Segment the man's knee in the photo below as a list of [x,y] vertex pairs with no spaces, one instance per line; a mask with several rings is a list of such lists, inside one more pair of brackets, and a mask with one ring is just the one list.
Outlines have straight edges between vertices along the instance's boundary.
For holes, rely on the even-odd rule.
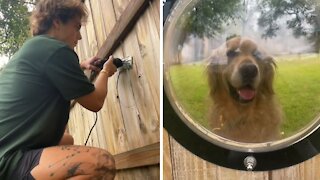
[[115,162],[113,157],[110,153],[105,150],[99,148],[83,146],[58,146],[44,149],[40,158],[39,164],[34,168],[32,170],[31,175],[37,179],[46,179],[50,176],[54,175],[56,179],[65,179],[74,177],[87,176],[85,177],[95,178],[114,179],[115,175]]
[[96,151],[96,166],[94,170],[97,173],[103,175],[107,177],[113,177],[107,179],[111,179],[115,176],[116,170],[114,157],[107,151],[102,149],[96,149],[97,153]]

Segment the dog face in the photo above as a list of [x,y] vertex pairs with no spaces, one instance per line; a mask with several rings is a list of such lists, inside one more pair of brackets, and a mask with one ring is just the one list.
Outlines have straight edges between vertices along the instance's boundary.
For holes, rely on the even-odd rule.
[[[274,93],[272,85],[274,74],[274,70],[275,64],[272,57],[266,55],[258,50],[257,44],[251,40],[239,37],[235,37],[227,41],[219,55],[217,57],[214,53],[210,59],[210,63],[208,67],[209,77],[209,82],[211,90],[211,96],[219,95],[219,94],[227,92],[236,102],[243,104],[247,104],[257,99],[257,96],[265,95]],[[216,63],[220,58],[224,58],[225,63]],[[221,57],[222,54],[225,57]]]

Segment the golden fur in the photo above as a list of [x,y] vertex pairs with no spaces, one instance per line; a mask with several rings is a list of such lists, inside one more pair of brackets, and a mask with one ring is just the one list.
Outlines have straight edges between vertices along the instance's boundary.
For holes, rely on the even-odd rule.
[[275,64],[272,57],[268,56],[260,51],[255,43],[249,39],[236,37],[229,40],[219,48],[213,52],[209,59],[207,70],[210,89],[210,96],[213,101],[209,116],[209,123],[213,132],[223,137],[240,142],[259,143],[280,139],[280,126],[282,118],[282,114],[281,109],[276,100],[273,89],[273,82],[275,70]]

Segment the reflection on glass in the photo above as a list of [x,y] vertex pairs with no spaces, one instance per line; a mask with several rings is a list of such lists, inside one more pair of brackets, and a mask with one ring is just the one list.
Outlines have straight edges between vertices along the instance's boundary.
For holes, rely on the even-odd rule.
[[264,0],[210,0],[192,1],[180,1],[167,23],[164,40],[165,80],[167,80],[178,103],[193,121],[219,136],[240,142],[256,143],[274,141],[289,137],[306,128],[312,123],[316,122],[320,113],[320,54],[320,2],[316,0],[303,0],[299,1],[289,0],[282,1]]

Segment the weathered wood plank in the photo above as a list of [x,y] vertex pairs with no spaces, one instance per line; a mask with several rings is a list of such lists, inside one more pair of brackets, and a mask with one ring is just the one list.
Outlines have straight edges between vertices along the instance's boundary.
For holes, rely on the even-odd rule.
[[[244,180],[287,180],[318,180],[320,176],[320,170],[319,172],[320,162],[320,155],[313,158],[297,165],[286,168],[281,169],[272,171],[256,172],[252,172],[240,171],[226,168],[218,166],[203,160],[186,150],[171,137],[167,138],[163,138],[164,150],[164,165],[168,170],[172,161],[173,180],[187,180],[191,179],[198,180],[212,179],[219,180],[231,180],[235,179]],[[170,175],[165,174],[164,179],[170,179]],[[167,144],[171,145],[168,147],[164,146]]]
[[[152,17],[153,21],[154,22],[156,26],[160,26],[161,25],[160,22],[160,10],[159,12],[160,7],[160,0],[159,1],[157,0],[156,0],[150,4],[151,11],[147,11],[149,12],[151,17]],[[156,29],[158,29],[158,34],[160,37],[160,27]]]
[[100,47],[101,47],[105,40],[107,36],[106,32],[107,32],[104,25],[104,21],[102,20],[103,16],[103,12],[102,14],[103,9],[101,9],[101,5],[100,1],[96,1],[98,0],[94,1],[90,1],[90,8],[92,12],[92,18],[91,18],[93,25],[94,23],[94,28],[96,36],[97,46]]
[[156,143],[135,149],[122,153],[114,155],[117,170],[124,169],[134,168],[138,167],[151,165],[155,165],[160,163],[160,143]]
[[[118,74],[109,79],[109,89],[108,96],[106,100],[106,108],[103,108],[103,111],[99,113],[98,123],[91,136],[88,144],[108,149],[113,154],[121,152],[124,152],[133,148],[149,144],[155,142],[159,142],[159,103],[159,91],[155,93],[158,104],[157,106],[152,106],[151,113],[147,110],[147,106],[152,103],[146,103],[145,100],[149,101],[153,98],[151,95],[145,96],[134,89],[144,89],[148,95],[149,83],[145,81],[140,81],[143,86],[131,87],[130,86],[135,86],[132,82],[139,82],[138,74],[139,71],[143,73],[143,71],[133,69],[131,72],[120,74],[118,79]],[[97,32],[97,30],[92,27],[96,27],[96,20],[90,21],[90,17],[89,15],[88,23],[94,25],[86,27],[87,37],[89,39],[93,39],[99,36],[98,35],[92,36],[89,32]],[[96,8],[99,3],[91,1],[85,1],[89,7],[89,12],[93,13],[97,13],[97,11],[93,12],[92,9]],[[135,51],[134,49],[138,49],[135,33],[130,36],[134,39],[135,43],[125,43],[130,45],[129,49]],[[129,52],[125,46],[114,53],[122,58],[125,55],[120,51],[123,50]],[[137,59],[134,59],[138,62],[144,60],[139,51],[129,54],[136,54]],[[142,105],[134,108],[131,105],[143,98]],[[92,124],[90,120],[87,124],[82,124],[89,130]],[[108,22],[112,21],[112,15],[109,21],[108,17],[104,17],[104,21]],[[149,140],[145,142],[140,140],[147,136]],[[113,2],[112,6],[120,7],[121,5]],[[129,3],[121,2],[123,5],[128,6]],[[105,2],[101,2],[101,6],[106,6]],[[150,59],[153,61],[158,61],[159,57],[155,59]],[[153,134],[150,139],[149,133]],[[131,80],[131,76],[136,80]],[[146,130],[151,132],[144,133]],[[80,144],[82,141],[77,140]],[[87,40],[88,44],[91,40]],[[138,92],[140,94],[135,97]],[[154,81],[159,82],[159,79]],[[150,77],[155,76],[151,74]],[[133,48],[132,45],[137,47]],[[92,18],[99,16],[93,16]],[[159,43],[159,37],[158,39],[158,45]],[[128,42],[132,42],[129,39]],[[152,51],[150,54],[154,54]],[[132,74],[129,76],[126,74]],[[141,116],[140,111],[142,111]]]
[[[158,90],[153,86],[159,84],[160,78],[156,77],[160,67],[159,62],[160,51],[159,44],[159,28],[153,21],[155,12],[151,13],[152,9],[148,8],[141,16],[136,24],[128,34],[126,39],[122,40],[120,46],[112,54],[116,57],[134,56],[134,65],[133,69],[126,72],[117,73],[108,80],[108,94],[103,108],[98,114],[98,120],[87,145],[103,148],[109,151],[112,155],[120,154],[124,155],[128,151],[155,143],[159,144],[160,106],[159,100],[160,95]],[[98,0],[93,1],[86,1],[89,13],[88,21],[85,27],[81,29],[82,39],[76,48],[80,59],[85,59],[96,54],[99,49],[93,50],[95,47],[103,48],[102,45],[112,33],[111,32],[124,14],[130,3],[137,3],[132,0],[112,0],[108,1]],[[77,144],[83,144],[95,119],[94,113],[89,112],[78,105],[70,113],[70,132],[74,137]],[[143,166],[139,167],[119,170],[117,172],[116,179],[142,179],[160,179],[159,165]],[[137,166],[132,162],[123,164],[127,166]],[[140,44],[145,46],[146,51],[141,51]],[[141,32],[148,34],[142,38]],[[145,30],[137,32],[139,27]]]
[[172,174],[172,168],[171,159],[172,161],[170,146],[170,142],[169,136],[166,130],[163,130],[163,162],[162,167],[163,165],[163,179],[167,180],[171,180],[173,179]]
[[160,180],[160,175],[159,168],[158,164],[153,166],[139,167],[138,169],[136,168],[127,169],[123,170],[118,170],[116,174],[115,180],[154,180]]
[[153,99],[155,98],[150,95],[150,84],[146,80],[144,75],[146,67],[143,66],[143,59],[139,51],[137,51],[139,48],[137,41],[137,38],[134,32],[133,32],[128,35],[127,39],[129,43],[124,43],[123,48],[126,56],[129,55],[134,57],[134,65],[132,70],[126,71],[121,74],[119,81],[121,84],[120,88],[118,88],[119,96],[119,100],[121,104],[121,108],[126,129],[128,140],[131,148],[135,148],[159,141],[159,126],[155,129],[153,125],[154,124],[159,122],[157,111],[153,105]]
[[226,168],[218,166],[209,162],[205,161],[191,153],[179,144],[172,138],[170,136],[171,158],[173,173],[173,180],[208,180],[212,179],[219,180],[235,180],[233,179],[242,180],[268,180],[268,172],[251,172],[239,171]]
[[135,23],[137,18],[141,15],[141,11],[148,5],[149,0],[134,0],[130,1],[126,8],[121,15],[113,28],[107,38],[105,42],[100,49],[97,54],[98,57],[103,58],[108,56],[112,54],[114,50],[118,47],[118,46],[121,40],[122,42],[124,38],[131,29],[132,27]]
[[[136,27],[139,46],[139,51],[143,58],[143,66],[146,67],[150,67],[148,68],[144,68],[145,72],[144,76],[150,84],[150,91],[152,95],[152,97],[156,97],[156,99],[154,99],[159,101],[154,101],[154,106],[159,107],[160,101],[160,97],[156,95],[159,94],[160,85],[158,79],[160,79],[160,69],[156,67],[160,67],[159,61],[155,61],[155,59],[159,59],[160,57],[159,49],[160,49],[159,39],[160,37],[157,31],[157,30],[159,26],[158,25],[154,23],[153,19],[150,17],[151,11],[147,11],[141,18],[142,21],[138,22]],[[153,4],[154,4],[158,1],[154,1]],[[157,108],[155,109],[159,109],[161,108]]]
[[[143,146],[152,143],[159,141],[159,121],[159,113],[153,109],[153,105],[149,107],[150,101],[154,101],[154,97],[148,95],[149,93],[149,89],[151,85],[145,82],[143,77],[139,79],[139,73],[144,73],[145,69],[141,66],[135,64],[138,64],[144,60],[138,50],[139,48],[138,44],[136,40],[137,38],[133,30],[128,36],[129,36],[120,48],[115,52],[118,53],[123,52],[122,57],[129,55],[134,57],[134,66],[132,70],[120,74],[117,89],[119,108],[122,116],[122,120],[124,128],[120,131],[122,135],[122,139],[125,139],[127,143],[125,143],[127,150],[130,149]],[[121,6],[114,1],[114,7],[119,7]],[[153,127],[154,131],[148,127]],[[147,106],[149,109],[145,110]],[[155,81],[159,81],[159,79]],[[142,81],[143,83],[139,83]],[[142,84],[142,86],[138,85]]]
[[102,21],[104,26],[105,34],[106,32],[106,37],[104,37],[104,41],[109,33],[110,35],[110,32],[114,26],[117,20],[116,18],[116,14],[114,10],[114,4],[112,0],[107,0],[109,1],[98,1],[100,2],[102,17],[101,15],[100,21]]
[[[113,77],[109,78],[108,89],[108,93],[107,97],[105,101],[105,105],[101,111],[100,111],[102,122],[103,135],[100,135],[105,138],[106,142],[103,142],[107,147],[109,151],[113,154],[124,152],[130,149],[128,141],[125,127],[121,109],[121,105],[118,96],[119,96],[118,92],[118,88],[122,86],[122,84],[118,83],[118,76],[121,78],[118,71]],[[100,1],[102,15],[100,21],[102,21],[104,25],[105,32],[108,36],[112,28],[116,22],[116,12],[114,9],[115,5],[113,1]],[[119,50],[114,53],[114,56],[119,57],[123,57],[123,51]],[[103,40],[107,39],[104,36]]]
[[270,172],[270,179],[277,180],[284,180],[288,179],[299,180],[318,180],[320,176],[320,170],[319,172],[320,162],[320,155],[317,155],[317,156],[306,161],[297,165],[282,169]]
[[91,14],[88,17],[87,22],[84,28],[86,29],[87,39],[87,44],[88,48],[86,52],[87,52],[88,57],[92,57],[93,56],[97,53],[99,48],[98,46],[96,34],[92,16],[93,10],[92,11],[90,1],[85,1],[85,4],[88,10],[88,14]]

